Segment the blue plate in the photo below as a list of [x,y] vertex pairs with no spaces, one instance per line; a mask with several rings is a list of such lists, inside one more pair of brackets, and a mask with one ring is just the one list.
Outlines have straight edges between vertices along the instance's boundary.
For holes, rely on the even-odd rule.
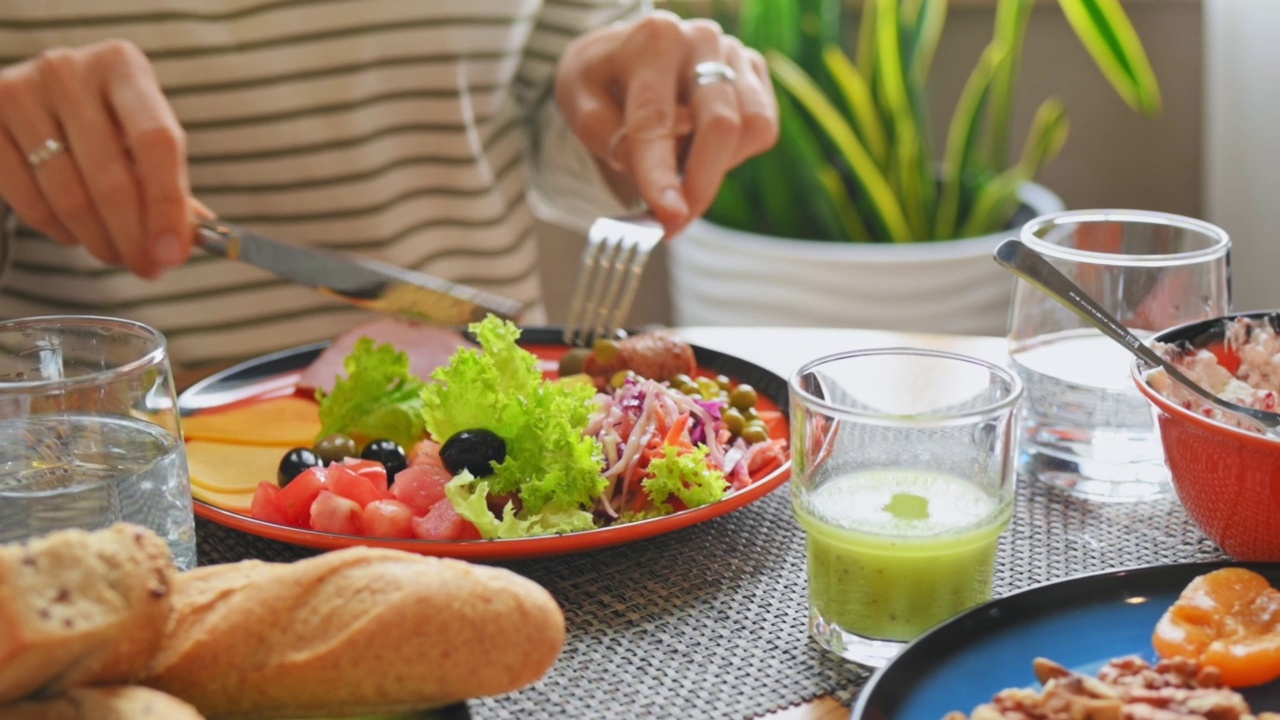
[[[1075,671],[1092,674],[1112,658],[1134,654],[1154,660],[1151,638],[1156,622],[1194,577],[1227,566],[1247,567],[1261,573],[1275,585],[1280,585],[1280,564],[1201,563],[1146,567],[1093,574],[1045,584],[1000,598],[962,614],[921,636],[871,678],[861,692],[852,714],[853,720],[940,720],[950,711],[970,712],[1002,689],[1013,687],[1039,687],[1032,670],[1032,660],[1041,655]],[[1243,692],[1255,711],[1280,711],[1280,681]]]

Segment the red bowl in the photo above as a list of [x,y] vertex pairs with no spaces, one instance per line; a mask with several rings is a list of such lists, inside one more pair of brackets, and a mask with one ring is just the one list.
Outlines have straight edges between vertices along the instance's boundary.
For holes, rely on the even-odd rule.
[[[1153,404],[1165,457],[1178,498],[1196,525],[1225,552],[1239,561],[1280,561],[1280,440],[1225,425],[1181,406],[1155,391],[1144,378],[1151,365],[1136,359],[1130,371],[1140,392]],[[1151,340],[1164,343],[1186,343],[1197,349],[1221,342],[1225,327],[1238,316],[1275,321],[1280,317],[1274,310],[1234,314],[1182,325],[1157,333]]]

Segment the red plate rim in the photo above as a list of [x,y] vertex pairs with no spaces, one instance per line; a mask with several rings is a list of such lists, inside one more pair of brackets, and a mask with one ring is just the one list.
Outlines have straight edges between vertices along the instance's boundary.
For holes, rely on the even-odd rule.
[[[322,532],[280,525],[230,511],[193,498],[193,509],[196,516],[235,530],[281,542],[323,550],[360,546],[390,548],[427,555],[465,559],[510,560],[536,558],[594,550],[633,542],[669,533],[730,513],[766,496],[789,479],[792,462],[789,447],[785,462],[772,473],[741,490],[730,494],[712,504],[685,510],[667,516],[591,530],[555,535],[510,539],[459,540],[384,539]],[[694,346],[700,369],[721,372],[740,382],[752,381],[759,391],[762,379],[785,388],[785,382],[775,374],[739,358]],[[249,361],[218,374],[183,392],[183,398],[190,400],[192,392],[215,391],[219,379],[251,371],[259,361],[286,362],[293,356],[308,356],[323,346],[311,345]],[[261,377],[266,393],[278,393],[286,371]],[[522,344],[545,345],[550,329],[540,333],[542,340],[529,339],[530,329],[526,329]],[[765,391],[765,395],[784,412],[785,423],[785,397]],[[715,365],[738,365],[744,372],[736,373]],[[743,374],[761,376],[742,380]]]

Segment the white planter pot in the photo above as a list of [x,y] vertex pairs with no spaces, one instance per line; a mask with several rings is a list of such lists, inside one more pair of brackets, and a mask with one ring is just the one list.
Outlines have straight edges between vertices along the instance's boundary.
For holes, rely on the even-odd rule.
[[[1005,335],[1014,276],[993,262],[992,253],[1001,240],[1017,235],[1014,229],[969,239],[900,244],[841,243],[778,238],[730,229],[700,220],[669,244],[671,287],[674,321],[678,325],[822,326],[983,335]],[[1040,184],[1025,183],[1020,195],[1022,202],[1037,215],[1064,210],[1061,198]]]

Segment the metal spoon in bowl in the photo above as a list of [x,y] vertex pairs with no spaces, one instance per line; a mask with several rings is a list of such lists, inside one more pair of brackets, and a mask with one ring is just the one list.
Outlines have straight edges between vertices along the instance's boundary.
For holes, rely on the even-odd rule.
[[1280,439],[1280,415],[1235,404],[1221,398],[1202,387],[1184,374],[1174,365],[1163,358],[1118,321],[1040,254],[1017,239],[1009,239],[999,245],[994,253],[995,261],[1067,307],[1138,357],[1153,365],[1161,368],[1173,379],[1225,412],[1241,418],[1257,426],[1262,433]]

